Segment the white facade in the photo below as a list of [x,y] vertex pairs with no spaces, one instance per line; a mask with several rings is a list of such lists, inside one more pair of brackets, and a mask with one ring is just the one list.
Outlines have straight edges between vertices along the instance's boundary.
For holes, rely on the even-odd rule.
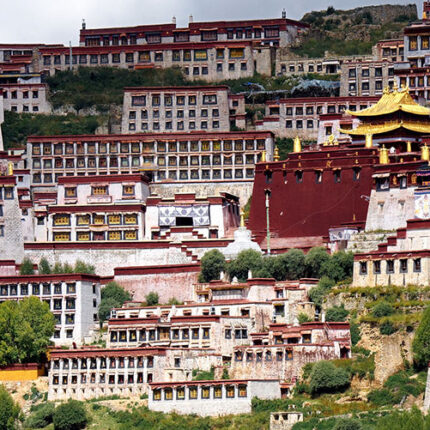
[[13,84],[2,84],[4,109],[10,111],[18,113],[35,113],[50,114],[52,109],[50,104],[47,100],[47,87],[45,84],[37,83],[15,83]]

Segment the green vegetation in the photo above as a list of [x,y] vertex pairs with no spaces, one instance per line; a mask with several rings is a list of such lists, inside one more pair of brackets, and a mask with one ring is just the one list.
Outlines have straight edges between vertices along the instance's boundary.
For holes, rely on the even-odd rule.
[[18,302],[12,301],[6,301],[0,304],[0,365],[5,365],[17,363],[40,362],[41,358],[50,343],[50,338],[54,333],[55,323],[53,314],[50,312],[48,304],[39,300],[37,297],[31,296]]
[[42,403],[36,407],[32,407],[31,413],[27,418],[25,422],[25,428],[43,428],[47,426],[52,423],[55,407],[54,403],[46,402],[47,403]]
[[420,323],[416,331],[412,346],[413,347],[414,361],[417,366],[422,368],[426,368],[430,360],[430,306],[425,309]]
[[334,281],[326,276],[323,276],[319,281],[317,286],[312,288],[309,292],[309,296],[312,301],[318,306],[321,307],[322,305],[323,300],[326,295],[332,288],[335,285],[335,281]]
[[101,124],[103,118],[99,118],[92,116],[80,116],[72,114],[62,115],[47,115],[41,114],[19,113],[4,111],[4,121],[2,128],[5,149],[16,147],[24,147],[28,136],[35,135],[39,136],[52,135],[85,134],[93,134]]
[[131,300],[131,296],[129,292],[125,290],[116,282],[112,281],[107,284],[101,291],[101,300],[98,311],[99,319],[101,324],[108,318],[112,309],[121,307],[126,300]]
[[299,313],[298,318],[297,316],[299,324],[302,324],[306,322],[310,322],[313,320],[307,314],[303,313]]
[[349,313],[344,307],[343,305],[341,306],[335,306],[326,310],[326,316],[325,320],[328,322],[341,322],[345,321]]
[[159,301],[159,297],[158,293],[154,292],[150,292],[145,296],[146,306],[153,306],[158,305]]
[[383,301],[378,303],[373,307],[372,314],[374,317],[378,318],[391,315],[395,312],[391,304],[385,301]]
[[333,430],[360,430],[363,428],[362,427],[359,421],[355,419],[344,418],[340,418],[336,423],[333,428]]
[[215,379],[214,374],[214,367],[210,367],[212,368],[208,371],[204,371],[199,369],[193,369],[192,374],[192,380],[195,381],[213,380]]
[[77,430],[85,428],[86,424],[88,420],[86,411],[83,403],[75,400],[70,400],[66,403],[63,403],[56,407],[54,412],[53,417],[54,430]]
[[217,249],[215,249],[205,253],[201,260],[201,271],[199,275],[199,282],[208,282],[220,279],[220,272],[226,270],[226,263],[224,255]]
[[28,258],[26,256],[22,262],[20,268],[20,275],[32,275],[34,274],[34,270],[32,261]]
[[14,430],[18,428],[20,417],[21,419],[21,411],[19,405],[14,402],[11,396],[8,392],[3,385],[0,385],[0,430]]

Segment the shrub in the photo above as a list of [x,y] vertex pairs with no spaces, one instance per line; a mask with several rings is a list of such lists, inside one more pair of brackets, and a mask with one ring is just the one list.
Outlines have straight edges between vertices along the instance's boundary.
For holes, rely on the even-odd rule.
[[125,290],[121,285],[114,281],[108,283],[101,291],[101,301],[99,307],[98,312],[100,323],[102,323],[109,317],[111,309],[119,307],[123,305],[126,300],[131,300],[131,296],[129,292]]
[[20,409],[18,405],[13,400],[11,396],[8,392],[3,385],[0,385],[0,430],[13,430],[17,428],[17,423],[20,416]]
[[300,324],[302,324],[306,322],[311,322],[312,320],[307,314],[303,313],[299,313],[298,318],[299,325]]
[[420,323],[415,333],[415,334],[412,346],[414,356],[414,360],[415,364],[419,367],[426,368],[430,360],[430,306],[424,310],[422,318]]
[[390,321],[384,321],[380,326],[380,333],[383,335],[390,335],[396,332],[397,330]]
[[323,276],[320,280],[318,284],[318,286],[312,288],[309,292],[309,297],[317,306],[321,306],[324,298],[326,295],[335,284],[335,282],[331,279],[326,276]]
[[58,406],[55,410],[53,417],[54,429],[57,430],[78,430],[84,428],[87,422],[87,415],[83,403],[75,400],[69,400],[69,401]]
[[359,324],[355,321],[350,321],[350,330],[351,342],[353,346],[357,345],[361,338],[361,334]]
[[244,250],[239,253],[236,259],[232,260],[227,266],[227,270],[230,276],[230,278],[237,277],[240,282],[245,282],[248,278],[248,273],[250,269],[254,273],[256,273],[263,268],[263,259],[260,253],[256,251],[252,250]]
[[329,260],[330,256],[328,255],[327,250],[323,247],[314,247],[306,254],[305,259],[305,269],[307,277],[320,278],[321,276],[321,268],[325,262]]
[[158,293],[154,292],[149,292],[145,297],[146,305],[149,306],[154,306],[158,304],[159,302],[159,298]]
[[369,401],[378,406],[382,406],[391,405],[395,404],[395,400],[394,396],[391,391],[385,388],[381,389],[373,390],[367,395],[368,402]]
[[303,277],[305,273],[305,256],[302,250],[294,249],[290,249],[287,253],[278,257],[286,266],[286,279],[293,280],[299,279]]
[[328,322],[344,322],[349,313],[343,306],[335,306],[326,310],[325,319]]
[[32,275],[34,274],[34,270],[32,261],[28,258],[26,256],[22,262],[20,268],[20,274],[23,275]]
[[388,316],[394,313],[394,310],[391,304],[385,301],[383,301],[378,303],[374,306],[372,311],[372,315],[377,318]]
[[50,402],[42,404],[35,409],[25,422],[25,427],[32,428],[43,428],[49,425],[53,420],[53,416],[55,408],[54,404]]
[[343,418],[341,418],[337,420],[335,426],[334,424],[333,430],[360,430],[363,428],[362,427],[359,421],[355,419]]
[[220,272],[226,270],[226,263],[224,255],[217,249],[215,249],[205,253],[201,260],[201,271],[199,277],[199,282],[209,282],[212,280],[216,280],[220,279]]
[[328,361],[321,361],[314,364],[310,377],[310,390],[312,394],[329,393],[342,391],[349,386],[349,376],[346,370],[337,367],[332,363]]
[[46,258],[42,258],[39,263],[38,270],[40,275],[41,274],[50,274],[51,272],[51,268],[49,263]]

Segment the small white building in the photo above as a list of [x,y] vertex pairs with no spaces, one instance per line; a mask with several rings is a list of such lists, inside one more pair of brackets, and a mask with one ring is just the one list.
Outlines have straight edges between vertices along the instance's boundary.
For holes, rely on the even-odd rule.
[[165,413],[196,414],[200,416],[214,416],[249,413],[252,411],[251,404],[252,398],[257,397],[261,399],[276,399],[281,398],[281,393],[279,380],[269,379],[251,379],[247,380],[221,380],[163,383],[150,383],[151,392],[148,399],[148,409]]

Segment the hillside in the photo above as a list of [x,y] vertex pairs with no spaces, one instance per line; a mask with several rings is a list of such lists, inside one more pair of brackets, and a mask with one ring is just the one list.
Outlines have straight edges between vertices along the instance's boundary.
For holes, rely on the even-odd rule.
[[312,57],[322,57],[326,51],[339,55],[370,54],[371,48],[378,40],[402,37],[403,29],[409,22],[417,19],[417,9],[415,4],[403,5],[390,5],[386,5],[362,7],[349,10],[337,10],[330,6],[324,11],[313,11],[304,15],[301,20],[311,25],[310,30],[292,51],[297,55]]

